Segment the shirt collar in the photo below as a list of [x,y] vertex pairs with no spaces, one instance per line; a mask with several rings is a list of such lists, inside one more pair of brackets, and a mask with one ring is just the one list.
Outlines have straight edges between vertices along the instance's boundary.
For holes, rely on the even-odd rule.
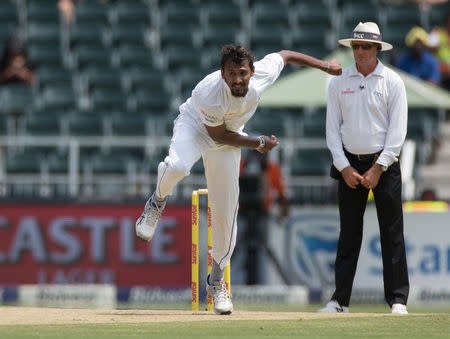
[[[377,58],[378,62],[377,65],[374,71],[367,76],[369,76],[373,75],[383,77],[384,75],[384,69],[385,67],[383,63],[378,59]],[[353,63],[350,67],[350,71],[349,75],[352,76],[360,76],[363,74],[359,73],[359,72],[356,67],[356,63]]]

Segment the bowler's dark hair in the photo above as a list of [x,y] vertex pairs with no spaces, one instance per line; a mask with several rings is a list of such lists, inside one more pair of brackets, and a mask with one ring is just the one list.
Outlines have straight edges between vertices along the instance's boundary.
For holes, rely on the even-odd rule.
[[238,44],[236,45],[231,44],[227,44],[222,47],[221,65],[221,69],[224,70],[226,62],[230,60],[234,63],[241,64],[244,60],[248,60],[249,65],[251,70],[253,70],[254,55],[243,46]]

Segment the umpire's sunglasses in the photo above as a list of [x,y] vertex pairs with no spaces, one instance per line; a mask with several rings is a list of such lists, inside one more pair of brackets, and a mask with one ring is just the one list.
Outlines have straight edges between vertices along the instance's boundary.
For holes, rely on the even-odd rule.
[[351,43],[351,46],[353,50],[357,50],[361,47],[364,50],[369,50],[374,47],[375,47],[375,44],[357,44]]

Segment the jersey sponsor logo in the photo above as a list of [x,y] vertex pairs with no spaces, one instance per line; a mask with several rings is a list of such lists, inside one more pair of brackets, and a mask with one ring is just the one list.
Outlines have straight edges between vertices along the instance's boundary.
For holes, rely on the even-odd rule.
[[216,119],[214,119],[216,118],[212,116],[207,114],[204,110],[201,110],[202,115],[203,115],[205,120],[209,122],[214,123]]
[[383,98],[383,94],[381,92],[374,90],[373,93],[373,95],[379,98]]
[[354,94],[355,92],[355,90],[351,90],[350,88],[346,88],[345,90],[341,91],[341,94]]

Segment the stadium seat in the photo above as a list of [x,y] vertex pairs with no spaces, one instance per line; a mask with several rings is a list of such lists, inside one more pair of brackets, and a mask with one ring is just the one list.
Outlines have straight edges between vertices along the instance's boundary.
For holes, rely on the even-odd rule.
[[55,46],[59,46],[60,40],[60,28],[58,22],[40,23],[34,22],[30,22],[27,26],[27,32],[26,30],[27,39],[27,43],[41,43],[52,44]]
[[[286,49],[290,47],[288,38],[289,34],[287,30],[280,26],[276,24],[267,24],[263,25],[255,25],[252,29],[250,38],[251,48],[255,50],[261,47],[272,50],[272,52],[281,50],[282,49]],[[262,56],[258,56],[259,59]]]
[[164,81],[164,73],[151,67],[133,67],[124,72],[123,79],[124,87],[127,92],[133,92],[139,89],[156,90],[164,90],[165,86]]
[[293,20],[294,26],[299,25],[297,24],[315,26],[313,27],[325,26],[329,27],[332,23],[329,9],[325,2],[319,0],[317,1],[299,2],[294,5],[291,10],[294,18]]
[[181,25],[162,26],[160,33],[160,46],[162,50],[172,47],[184,48],[189,49],[193,49],[194,45],[193,38],[193,29],[180,24]]
[[324,176],[328,175],[329,171],[332,161],[331,155],[327,148],[322,149],[300,149],[296,150],[294,155],[292,159],[291,168],[291,175],[296,176]]
[[36,174],[40,172],[40,164],[41,158],[40,154],[24,152],[22,153],[16,153],[8,154],[6,160],[6,170],[7,174]]
[[277,116],[269,116],[261,115],[257,111],[252,118],[245,126],[245,131],[250,134],[257,135],[267,135],[269,136],[273,134],[277,137],[285,137],[287,134],[285,123],[288,121]]
[[303,119],[303,137],[312,138],[326,138],[326,114],[323,110],[318,112],[315,112],[310,114],[306,114]]
[[37,96],[41,101],[40,106],[46,108],[58,110],[62,110],[66,109],[70,110],[77,106],[77,98],[71,86],[48,86]]
[[95,154],[91,157],[90,162],[94,174],[125,174],[127,171],[127,167],[131,160],[130,157],[127,157],[124,155],[121,156],[117,154],[99,153],[101,154]]
[[163,2],[160,7],[162,15],[165,20],[166,25],[172,26],[173,25],[189,27],[195,26],[199,25],[199,19],[200,7],[195,4],[195,3],[188,0],[173,0]]
[[369,1],[362,2],[357,0],[345,0],[343,4],[342,11],[342,25],[340,31],[340,37],[350,37],[353,30],[359,22],[367,22],[369,21],[379,23],[379,7],[374,4],[373,2]]
[[4,136],[9,134],[8,132],[9,128],[9,124],[8,120],[9,120],[8,116],[3,114],[0,114],[0,136]]
[[120,25],[130,23],[137,23],[145,25],[149,25],[151,20],[149,8],[145,2],[137,0],[133,0],[125,2],[118,1],[113,6],[110,12],[110,20],[113,25]]
[[289,7],[282,2],[266,1],[259,1],[254,4],[252,9],[253,17],[253,25],[263,25],[276,26],[283,27],[285,30],[289,25]]
[[59,22],[59,11],[57,1],[49,0],[28,0],[27,5],[27,18],[28,22],[39,22],[43,23],[48,22]]
[[74,136],[99,136],[103,134],[103,119],[102,115],[94,112],[82,113],[83,112],[78,112],[69,116],[67,122],[67,127],[69,135]]
[[81,73],[83,85],[87,91],[91,91],[98,88],[119,90],[120,92],[121,86],[121,80],[120,75],[117,70],[107,66],[102,67],[96,66],[87,66]]
[[63,59],[61,55],[60,46],[52,43],[30,43],[27,47],[28,56],[31,62],[37,67],[46,66],[51,67],[55,66],[56,67],[61,67]]
[[12,23],[16,23],[18,18],[18,12],[16,6],[10,1],[0,1],[0,22],[5,23],[5,22]]
[[64,87],[70,87],[72,84],[72,73],[59,65],[53,66],[44,65],[37,70],[37,87],[41,90],[47,86],[54,86],[61,85]]
[[122,45],[124,46],[119,46],[115,53],[116,60],[120,68],[125,70],[130,68],[139,66],[148,67],[153,67],[154,63],[154,58],[152,52],[144,46],[136,46]]
[[87,45],[81,45],[76,47],[74,52],[77,68],[81,70],[88,66],[100,66],[104,67],[110,64],[110,51],[102,46],[95,47]]
[[49,115],[42,115],[30,114],[24,117],[24,132],[26,135],[37,136],[56,136],[60,135],[60,122],[57,116]]
[[70,46],[73,48],[78,45],[91,46],[94,48],[99,47],[103,45],[103,36],[106,29],[105,25],[101,22],[81,23],[76,22],[71,25],[69,33]]
[[156,91],[157,90],[150,91],[146,89],[139,89],[131,96],[134,103],[136,111],[144,111],[155,112],[166,111],[170,106],[171,102],[171,98],[169,94],[162,90]]
[[144,45],[144,35],[146,26],[139,22],[137,23],[131,23],[116,25],[111,28],[111,39],[110,43],[114,46],[127,45],[141,46]]
[[6,22],[0,22],[0,47],[2,47],[1,51],[3,51],[3,46],[10,38],[15,31],[17,27],[17,23],[13,21],[9,22],[5,21]]
[[32,89],[28,85],[20,83],[15,84],[3,85],[0,94],[0,112],[7,113],[21,113],[25,112],[28,107],[31,106],[33,99],[32,93]]
[[233,26],[229,27],[221,24],[216,23],[208,25],[208,29],[204,30],[202,37],[202,42],[203,48],[219,48],[224,45],[231,43],[235,43],[237,39],[236,39],[239,32],[239,26]]
[[125,96],[123,92],[119,89],[113,88],[94,88],[91,92],[90,98],[93,108],[97,110],[120,111],[124,111],[127,105],[127,101]]
[[171,73],[176,73],[183,69],[191,69],[200,71],[202,64],[201,55],[199,55],[198,50],[182,47],[178,47],[174,46],[164,50],[164,58],[167,66],[167,70]]
[[93,1],[80,1],[76,3],[74,12],[75,22],[82,24],[93,23],[106,23],[108,11],[111,5],[111,2]]
[[147,130],[146,126],[147,122],[147,117],[142,114],[130,113],[128,114],[116,114],[111,117],[111,131],[112,135],[117,136],[144,136],[147,134]]
[[49,155],[46,159],[46,165],[50,174],[67,174],[69,169],[69,158],[67,150],[66,152],[54,152]]
[[439,4],[435,4],[431,7],[429,19],[429,30],[430,30],[438,26],[442,27],[444,25],[444,21],[445,17],[449,12],[450,14],[450,2],[444,2],[446,3]]
[[237,4],[230,1],[215,1],[210,3],[205,6],[206,15],[208,26],[212,25],[212,24],[224,27],[233,28],[239,28],[241,25],[241,10]]

